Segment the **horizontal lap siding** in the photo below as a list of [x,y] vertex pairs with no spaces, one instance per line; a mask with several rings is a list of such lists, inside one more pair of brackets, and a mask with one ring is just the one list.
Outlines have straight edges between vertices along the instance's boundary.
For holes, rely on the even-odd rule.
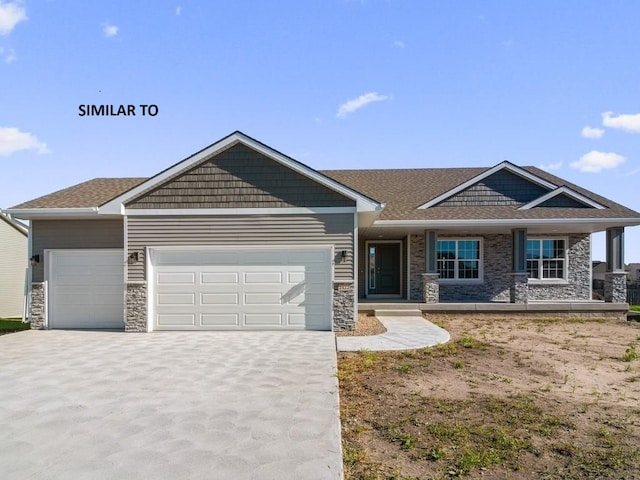
[[[305,215],[220,216],[216,217],[197,216],[127,217],[128,241],[128,253],[139,252],[142,260],[145,247],[160,246],[234,246],[253,245],[257,246],[284,245],[333,245],[335,250],[335,279],[340,280],[353,280],[353,234],[354,218],[353,214],[311,214]],[[128,281],[140,281],[146,279],[144,260],[133,263],[128,266]],[[340,258],[340,253],[344,249],[348,254],[345,260]]]
[[33,267],[33,282],[42,282],[44,278],[44,249],[95,249],[124,248],[123,219],[106,219],[104,220],[32,220],[32,255],[40,255],[41,262]]
[[22,315],[23,305],[25,271],[27,266],[27,237],[11,225],[0,218],[0,318],[18,316]]

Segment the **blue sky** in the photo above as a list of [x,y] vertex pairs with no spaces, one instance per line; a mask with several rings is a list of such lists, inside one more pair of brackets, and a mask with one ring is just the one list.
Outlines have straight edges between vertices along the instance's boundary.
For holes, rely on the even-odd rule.
[[[96,177],[152,175],[237,129],[317,169],[492,166],[506,159],[520,165],[539,165],[562,177],[639,211],[637,186],[640,175],[640,37],[637,33],[640,3],[634,0],[503,1],[345,0],[164,1],[0,0],[0,164],[2,168],[0,202],[2,208]],[[100,117],[78,116],[80,104],[136,105],[136,116]],[[626,229],[626,260],[640,262],[640,227]],[[597,235],[593,251],[593,259],[604,259],[603,235]],[[158,105],[157,116],[141,116],[140,104]]]

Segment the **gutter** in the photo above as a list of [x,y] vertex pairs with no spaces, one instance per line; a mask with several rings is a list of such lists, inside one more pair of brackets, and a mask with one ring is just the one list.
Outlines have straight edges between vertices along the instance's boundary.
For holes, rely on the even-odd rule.
[[441,227],[476,227],[499,226],[520,226],[543,225],[570,225],[593,224],[617,224],[627,226],[631,226],[640,225],[640,218],[578,218],[530,219],[459,219],[453,220],[378,220],[374,222],[373,227],[426,227],[430,228]]
[[75,208],[35,208],[13,209],[6,209],[5,212],[15,217],[28,220],[35,219],[58,218],[72,218],[93,216],[98,214],[98,207],[77,207]]

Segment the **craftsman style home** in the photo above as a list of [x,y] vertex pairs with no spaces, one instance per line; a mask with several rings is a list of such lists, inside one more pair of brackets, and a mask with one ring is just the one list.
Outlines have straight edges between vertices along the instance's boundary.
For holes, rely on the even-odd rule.
[[640,214],[539,169],[504,162],[490,168],[442,168],[374,170],[317,171],[237,131],[150,178],[98,178],[12,207],[10,214],[30,221],[30,319],[33,328],[117,328],[129,331],[229,329],[304,329],[337,330],[353,328],[359,305],[369,301],[410,302],[421,305],[478,304],[534,305],[546,302],[591,305],[591,232],[607,231],[607,275],[605,296],[609,306],[626,302],[623,245],[624,228],[640,224]]

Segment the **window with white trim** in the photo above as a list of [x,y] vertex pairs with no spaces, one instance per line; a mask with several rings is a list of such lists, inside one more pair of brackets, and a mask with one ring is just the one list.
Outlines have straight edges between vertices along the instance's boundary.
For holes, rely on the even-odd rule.
[[548,280],[561,280],[566,279],[567,255],[567,240],[563,238],[529,238],[527,241],[527,271],[529,279]]
[[436,259],[439,278],[443,280],[477,280],[481,279],[481,243],[480,239],[443,239],[437,241],[437,250]]

